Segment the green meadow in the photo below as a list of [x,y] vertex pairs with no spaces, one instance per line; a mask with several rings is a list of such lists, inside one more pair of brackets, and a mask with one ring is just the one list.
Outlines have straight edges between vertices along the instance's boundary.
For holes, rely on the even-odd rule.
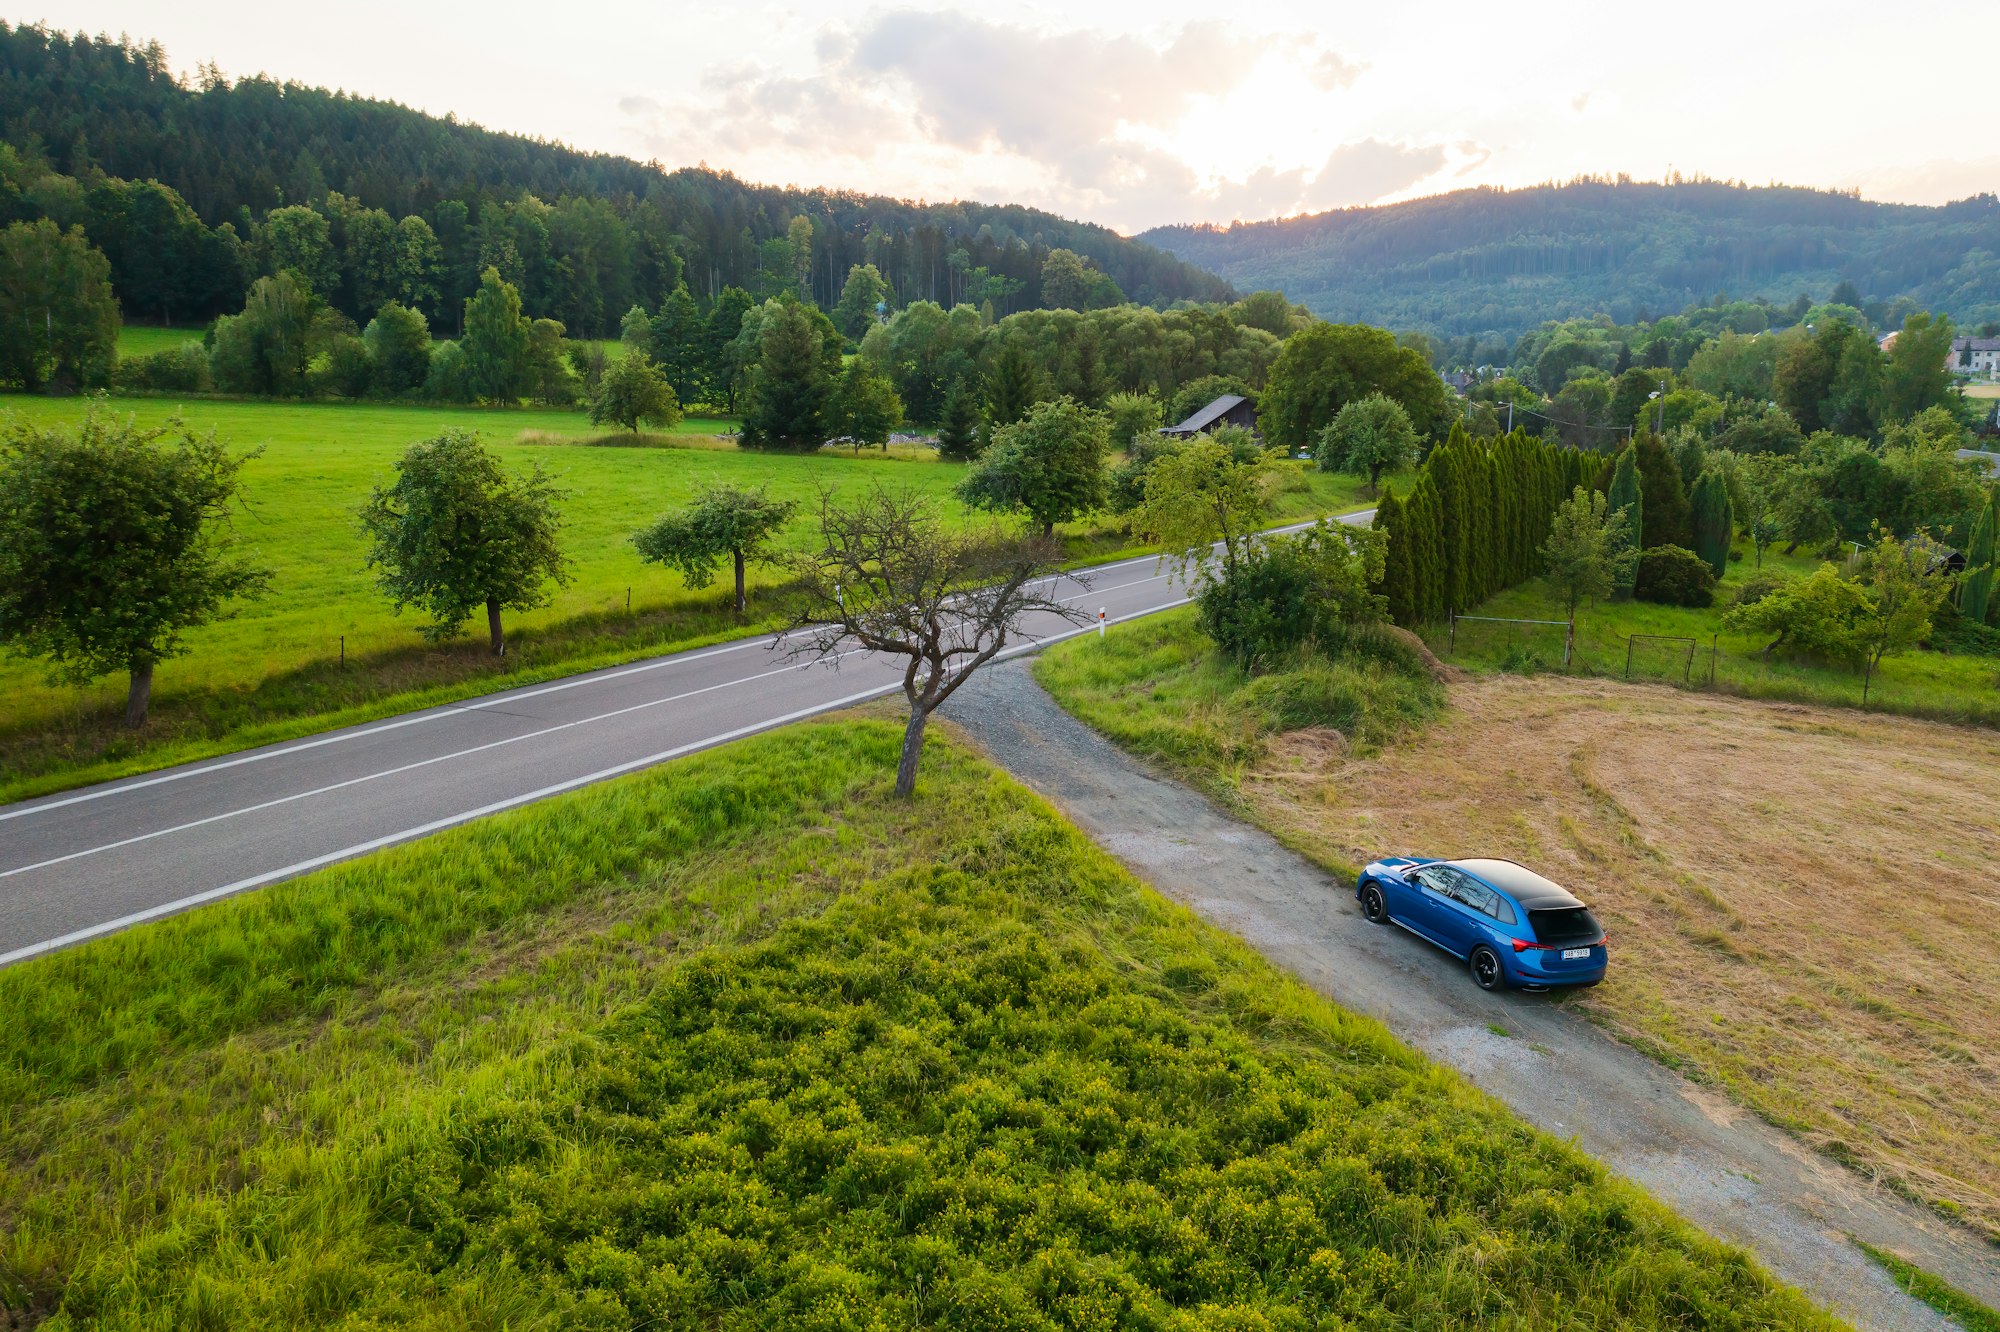
[[888,798],[900,729],[885,721],[833,721],[789,728],[0,971],[0,1321],[60,1331],[149,1327],[1015,1329],[1707,1328],[1832,1329],[1840,1326],[1733,1248],[1702,1235],[1641,1192],[1140,884],[1038,799],[941,735],[913,803]]
[[[271,592],[190,636],[192,651],[158,670],[152,723],[137,741],[114,724],[125,682],[113,677],[81,690],[49,684],[35,663],[0,656],[0,798],[17,798],[76,781],[101,778],[555,674],[762,629],[772,603],[754,600],[748,619],[733,615],[719,586],[691,594],[674,573],[639,561],[629,535],[710,481],[765,486],[780,496],[808,502],[822,486],[910,485],[962,515],[950,492],[966,470],[918,447],[794,456],[743,453],[721,435],[733,422],[694,418],[636,448],[567,411],[121,398],[97,406],[151,425],[178,413],[196,430],[214,430],[236,450],[263,450],[244,472],[247,509],[234,522],[242,542],[276,572]],[[496,662],[473,637],[435,648],[420,641],[416,615],[397,616],[373,584],[354,511],[407,445],[451,426],[477,430],[512,468],[541,464],[568,492],[565,535],[574,581],[541,610],[509,616],[510,654]],[[1290,470],[1280,508],[1289,517],[1363,505],[1358,478]],[[1136,548],[1116,527],[1083,525],[1066,534],[1073,559],[1091,561]],[[0,400],[0,410],[38,422],[74,421],[91,407],[86,401],[17,397]],[[753,565],[756,589],[768,592],[778,575]],[[796,546],[809,535],[801,521],[788,538]]]

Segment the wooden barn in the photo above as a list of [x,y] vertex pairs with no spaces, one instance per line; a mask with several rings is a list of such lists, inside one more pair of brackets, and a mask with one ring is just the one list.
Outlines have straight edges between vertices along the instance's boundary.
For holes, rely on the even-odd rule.
[[1184,438],[1203,433],[1210,433],[1224,425],[1240,426],[1254,432],[1257,428],[1257,416],[1254,404],[1242,395],[1226,394],[1215,399],[1179,423],[1162,429],[1161,433],[1173,437]]

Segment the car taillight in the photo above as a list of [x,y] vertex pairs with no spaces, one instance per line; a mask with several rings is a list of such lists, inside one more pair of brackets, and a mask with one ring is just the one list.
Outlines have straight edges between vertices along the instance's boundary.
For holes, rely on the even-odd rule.
[[1548,946],[1519,939],[1513,939],[1512,944],[1513,949],[1517,954],[1533,949],[1543,949]]

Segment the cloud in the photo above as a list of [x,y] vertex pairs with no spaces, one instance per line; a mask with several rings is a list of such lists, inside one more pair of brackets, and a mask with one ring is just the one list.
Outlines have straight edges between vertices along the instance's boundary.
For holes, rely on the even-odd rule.
[[1342,90],[1352,85],[1366,69],[1366,64],[1348,60],[1337,52],[1327,51],[1320,54],[1310,69],[1310,75],[1314,84],[1323,91],[1330,92]]
[[1138,224],[1222,207],[1253,217],[1369,200],[1430,174],[1442,165],[1442,149],[1405,147],[1370,139],[1338,148],[1319,170],[1260,167],[1240,179],[1205,183],[1175,149],[1176,129],[1229,93],[1268,57],[1294,61],[1304,79],[1325,92],[1350,86],[1365,67],[1301,34],[1257,33],[1213,20],[1187,24],[1161,42],[1088,30],[1049,31],[994,22],[963,13],[898,10],[877,13],[853,28],[826,28],[814,40],[810,74],[747,65],[712,71],[702,80],[700,97],[678,106],[633,96],[619,102],[642,144],[662,160],[705,161],[779,155],[805,169],[882,177],[881,168],[945,165],[950,173],[922,193],[962,192],[971,175],[1008,180],[1046,206]]

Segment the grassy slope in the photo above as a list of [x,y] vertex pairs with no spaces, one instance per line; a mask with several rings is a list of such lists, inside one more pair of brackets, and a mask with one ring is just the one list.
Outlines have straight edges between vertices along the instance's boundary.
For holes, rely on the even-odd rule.
[[[1054,647],[1037,659],[1036,674],[1066,708],[1132,750],[1161,760],[1331,871],[1346,875],[1385,850],[1502,855],[1535,865],[1581,893],[1602,913],[1624,959],[1604,985],[1577,1000],[1585,1012],[1637,1047],[1711,1085],[1831,1156],[1991,1235],[2000,1235],[1994,1188],[2000,1165],[1986,998],[2000,981],[2000,954],[1989,927],[1995,801],[1984,778],[1997,758],[1993,732],[1903,719],[1759,706],[1730,698],[1578,680],[1480,676],[1455,689],[1450,715],[1388,751],[1367,754],[1370,735],[1418,712],[1379,706],[1354,749],[1304,733],[1280,734],[1266,702],[1273,680],[1251,681],[1221,661],[1185,612]],[[1923,865],[1914,908],[1909,865]]]
[[1244,771],[1265,756],[1272,738],[1289,733],[1328,730],[1340,732],[1339,747],[1374,748],[1435,716],[1443,705],[1443,690],[1409,662],[1359,657],[1329,663],[1307,655],[1277,671],[1253,677],[1219,654],[1195,625],[1195,611],[1186,608],[1123,626],[1115,638],[1071,640],[1036,657],[1034,673],[1068,711],[1132,751],[1159,760],[1213,794],[1234,802]]
[[[231,619],[191,634],[191,652],[159,669],[154,721],[140,747],[115,724],[123,680],[110,678],[82,691],[51,686],[33,663],[0,657],[0,800],[16,799],[561,673],[762,629],[727,612],[719,588],[690,594],[674,573],[639,561],[627,541],[630,533],[710,480],[768,485],[778,495],[808,500],[819,486],[885,481],[946,499],[965,469],[910,451],[796,457],[744,454],[713,436],[724,423],[690,419],[675,434],[688,448],[586,448],[580,441],[598,436],[577,413],[205,401],[187,408],[190,425],[218,430],[234,447],[266,449],[245,474],[251,512],[238,520],[239,533],[276,572],[275,591]],[[574,582],[545,609],[509,617],[516,651],[494,663],[471,638],[434,650],[416,638],[417,614],[395,617],[363,568],[365,548],[352,512],[408,444],[451,425],[479,430],[512,467],[538,461],[574,493],[566,508]],[[1363,505],[1357,478],[1300,472],[1283,500],[1286,515],[1349,509]],[[1102,558],[1131,546],[1123,534],[1093,528],[1071,534],[1072,553],[1079,559]],[[34,420],[74,420],[85,403],[16,397],[5,408]],[[177,410],[170,401],[114,400],[110,409],[155,423]],[[768,588],[773,574],[753,567],[753,581]]]
[[0,1302],[53,1316],[46,1326],[869,1327],[1834,1327],[1830,1319],[1601,1169],[1138,885],[1039,801],[949,743],[934,744],[916,804],[885,800],[898,731],[880,722],[796,727],[0,972],[0,1120]]
[[[1698,683],[1707,677],[1711,637],[1717,649],[1715,680],[1718,689],[1745,696],[1844,706],[1860,706],[1863,682],[1860,670],[1760,657],[1769,637],[1731,632],[1721,622],[1743,580],[1757,572],[1747,552],[1744,560],[1730,564],[1711,608],[1691,609],[1636,602],[1608,602],[1584,608],[1578,616],[1575,671],[1582,674],[1621,675],[1625,670],[1628,635],[1684,635],[1698,640],[1693,673]],[[1949,721],[2000,725],[2000,658],[1916,650],[1886,658],[1870,687],[1868,707]],[[1446,631],[1437,627],[1424,634],[1436,652],[1460,666],[1487,669],[1530,653],[1542,667],[1559,668],[1562,660],[1562,629],[1461,623],[1456,649],[1448,648]],[[1476,609],[1480,615],[1529,619],[1560,619],[1563,612],[1540,579],[1502,593]],[[1634,650],[1633,677],[1680,679],[1683,646],[1644,642]],[[1799,574],[1817,568],[1818,559],[1765,552],[1764,569]]]

